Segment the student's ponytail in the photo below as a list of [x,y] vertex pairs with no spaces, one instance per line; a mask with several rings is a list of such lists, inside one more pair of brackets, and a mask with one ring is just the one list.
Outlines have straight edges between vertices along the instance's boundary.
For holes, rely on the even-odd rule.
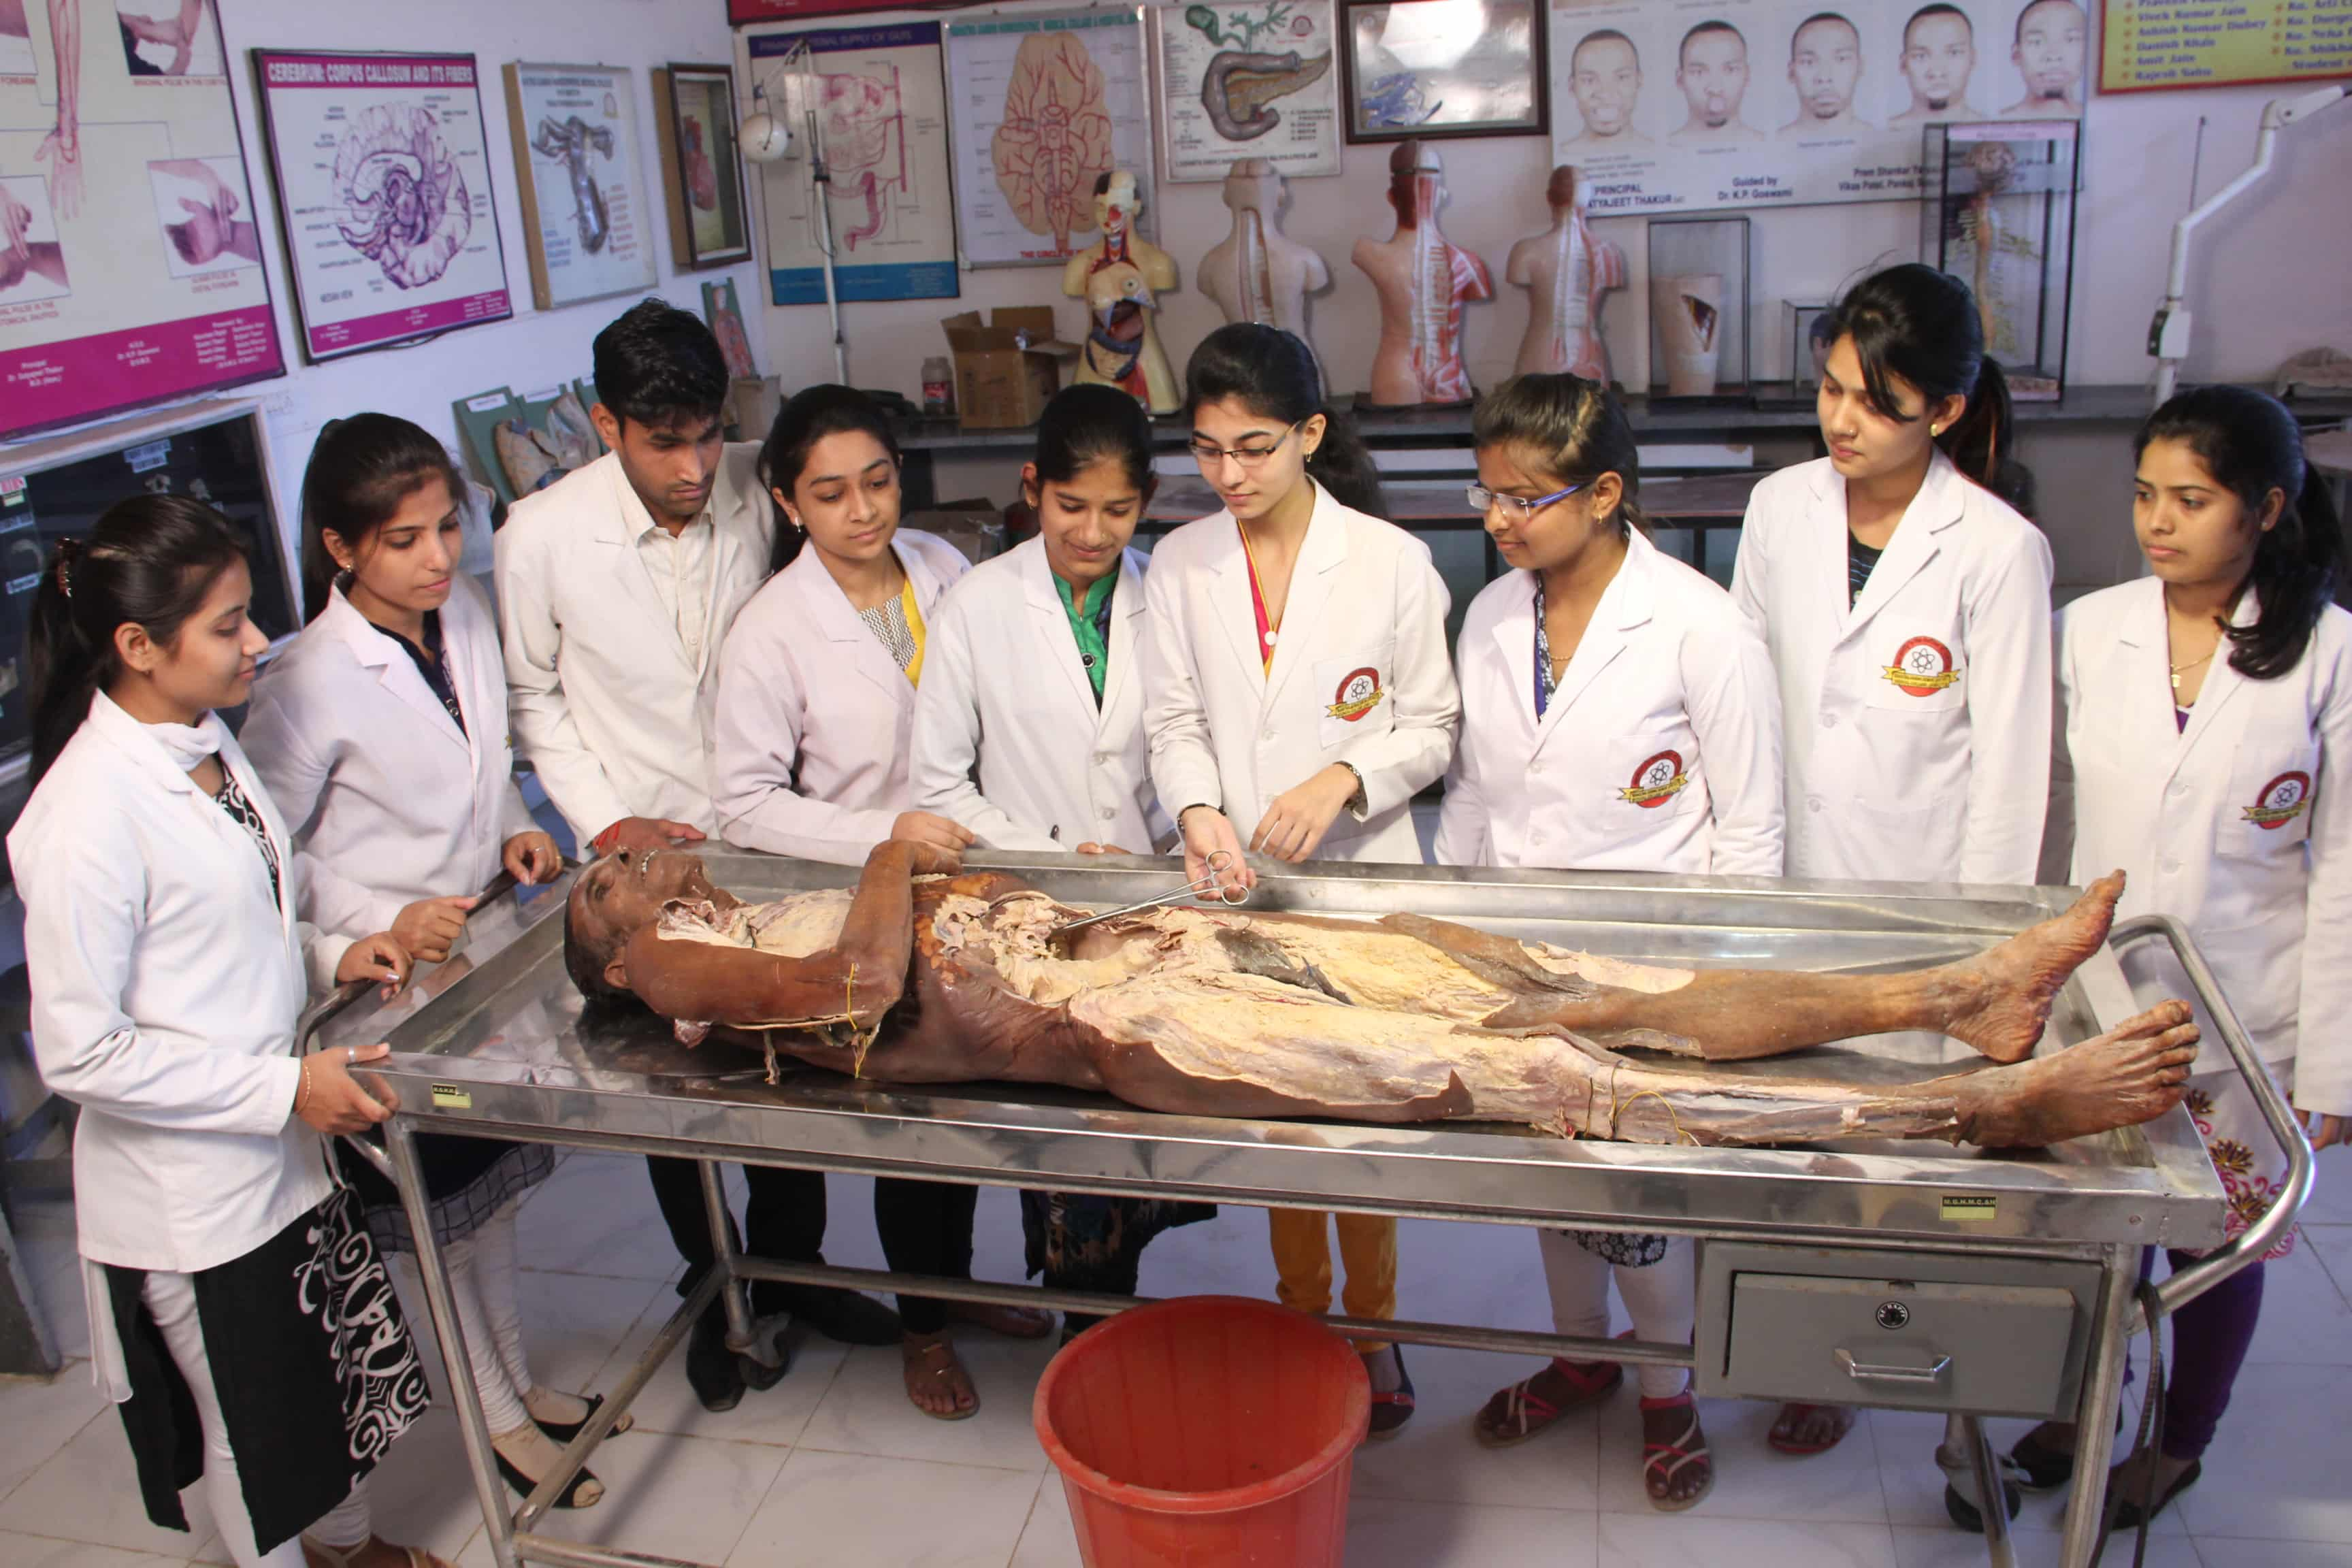
[[1196,348],[1186,367],[1187,417],[1202,405],[1232,397],[1260,416],[1295,425],[1320,414],[1327,423],[1321,440],[1306,462],[1306,472],[1343,506],[1377,517],[1387,517],[1385,499],[1372,457],[1349,416],[1327,404],[1312,351],[1295,333],[1260,323],[1234,322],[1213,331]]
[[1958,470],[2031,518],[2033,509],[2032,475],[2015,456],[2011,402],[2003,371],[1987,353],[1976,300],[1962,280],[1920,263],[1906,263],[1882,270],[1857,283],[1832,309],[1827,330],[1830,342],[1851,336],[1864,373],[1865,396],[1878,415],[1899,423],[1913,423],[1899,413],[1892,384],[1897,377],[1916,388],[1930,404],[1955,395],[1967,400],[1962,415],[1936,439]]
[[2257,599],[2258,617],[2252,625],[2228,626],[2231,667],[2252,679],[2272,679],[2290,672],[2301,660],[2319,619],[2345,580],[2346,543],[2333,497],[2324,478],[2306,462],[2298,422],[2277,399],[2249,389],[2225,384],[2197,388],[2174,396],[2147,418],[2135,439],[2135,461],[2152,441],[2177,441],[2190,448],[2217,484],[2233,494],[2250,517],[2260,518],[2273,492],[2283,497],[2279,517],[2258,541],[2248,583]]
[[98,518],[87,540],[59,539],[47,557],[29,615],[26,654],[32,748],[31,778],[37,784],[86,717],[93,698],[121,672],[114,633],[125,623],[137,623],[158,646],[169,646],[201,606],[222,571],[243,558],[241,547],[226,519],[200,502],[176,496],[143,495],[118,503]]

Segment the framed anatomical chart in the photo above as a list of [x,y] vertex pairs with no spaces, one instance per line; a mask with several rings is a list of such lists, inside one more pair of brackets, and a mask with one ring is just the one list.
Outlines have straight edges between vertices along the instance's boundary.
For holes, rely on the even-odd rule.
[[138,0],[0,1],[0,439],[283,374],[285,369],[215,13],[209,5],[156,20]]
[[[866,301],[952,298],[960,293],[940,23],[923,22],[812,31],[753,31],[746,39],[751,82],[798,138],[804,141],[813,112],[831,177],[828,208],[839,299]],[[772,302],[779,305],[822,303],[825,296],[813,161],[801,155],[763,164],[761,171]]]
[[674,263],[682,270],[706,269],[749,260],[752,254],[742,168],[738,144],[731,68],[722,66],[675,64],[653,73]]
[[1140,11],[1123,8],[1063,14],[1028,14],[948,23],[945,31],[957,226],[963,257],[972,267],[1061,262],[1093,243],[1095,182],[1117,167],[1136,173],[1145,228],[1150,227],[1151,139],[1147,53]]
[[534,306],[545,310],[617,294],[649,290],[658,279],[653,228],[643,194],[633,71],[625,68],[517,63],[502,68],[509,121],[524,218],[526,244]]
[[315,363],[511,317],[513,310],[494,208],[475,58],[471,55],[319,54],[256,49],[253,54],[306,358]]
[[1254,4],[1163,5],[1151,10],[1158,50],[1157,69],[1161,84],[1160,142],[1164,177],[1171,182],[1223,180],[1236,158],[1261,158],[1287,177],[1327,175],[1339,173],[1339,95],[1330,0],[1259,0]]

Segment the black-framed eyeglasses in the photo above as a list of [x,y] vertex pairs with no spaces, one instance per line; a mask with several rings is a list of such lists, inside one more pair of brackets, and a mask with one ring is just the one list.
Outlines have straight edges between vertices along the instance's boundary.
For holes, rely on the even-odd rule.
[[1547,495],[1530,500],[1492,490],[1481,484],[1472,483],[1465,488],[1465,500],[1472,508],[1482,515],[1499,506],[1514,521],[1523,522],[1542,509],[1590,487],[1594,481],[1587,479]]
[[1265,446],[1224,447],[1195,439],[1189,444],[1190,452],[1203,469],[1211,468],[1224,458],[1231,458],[1246,471],[1254,470],[1267,461],[1303,424],[1304,420],[1292,423],[1273,441]]

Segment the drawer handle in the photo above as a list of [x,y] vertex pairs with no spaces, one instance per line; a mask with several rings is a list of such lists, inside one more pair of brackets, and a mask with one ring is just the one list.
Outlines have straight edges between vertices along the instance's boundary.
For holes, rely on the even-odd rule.
[[1841,1348],[1835,1352],[1837,1360],[1851,1378],[1856,1381],[1916,1384],[1935,1384],[1939,1382],[1952,1361],[1948,1354],[1937,1357],[1932,1364],[1926,1366],[1875,1364],[1857,1362],[1850,1351]]

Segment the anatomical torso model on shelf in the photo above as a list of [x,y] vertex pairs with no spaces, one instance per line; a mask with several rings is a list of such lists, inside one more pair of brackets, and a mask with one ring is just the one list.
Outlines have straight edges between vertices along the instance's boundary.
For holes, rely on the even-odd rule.
[[1115,385],[1131,394],[1154,413],[1173,413],[1181,404],[1181,393],[1155,331],[1156,296],[1177,286],[1177,267],[1166,252],[1133,234],[1133,221],[1140,207],[1133,174],[1117,169],[1097,181],[1094,206],[1102,238],[1067,261],[1063,284],[1064,295],[1085,300],[1088,330],[1073,380]]
[[1598,321],[1601,294],[1624,286],[1627,263],[1620,247],[1591,235],[1581,202],[1578,170],[1564,164],[1553,170],[1546,193],[1555,218],[1550,230],[1515,243],[1507,263],[1507,281],[1529,290],[1530,321],[1514,367],[1516,374],[1571,374],[1607,384],[1611,368]]
[[1318,251],[1282,234],[1278,223],[1286,188],[1281,174],[1265,159],[1245,158],[1234,162],[1223,187],[1223,201],[1233,214],[1233,230],[1202,258],[1198,280],[1202,292],[1218,306],[1228,322],[1244,321],[1275,326],[1307,341],[1306,296],[1326,289],[1331,281],[1327,264]]
[[1442,168],[1435,151],[1410,139],[1392,153],[1390,200],[1398,218],[1395,233],[1386,240],[1360,239],[1353,249],[1353,263],[1372,279],[1380,302],[1382,325],[1372,370],[1370,402],[1383,405],[1465,403],[1475,394],[1462,355],[1462,304],[1493,297],[1489,270],[1478,257],[1452,244],[1441,233],[1436,217],[1444,195]]

